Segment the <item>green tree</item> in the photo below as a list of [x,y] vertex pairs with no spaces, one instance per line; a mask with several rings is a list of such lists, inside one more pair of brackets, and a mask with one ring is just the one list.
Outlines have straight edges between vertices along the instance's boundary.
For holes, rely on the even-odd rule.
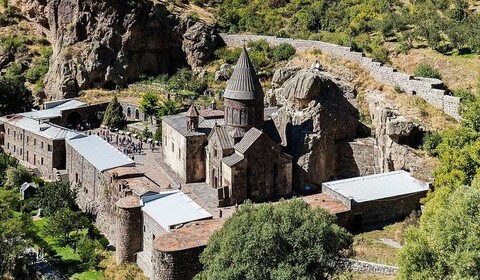
[[116,128],[122,128],[124,127],[126,123],[126,119],[121,105],[118,100],[117,96],[114,96],[113,98],[108,105],[103,118],[103,124],[109,127]]
[[50,235],[58,238],[65,243],[68,241],[69,236],[72,231],[77,231],[87,227],[89,223],[88,219],[83,212],[76,212],[68,208],[62,208],[52,214],[48,219],[47,227],[46,228],[46,232]]
[[90,239],[87,235],[82,235],[84,236],[81,236],[77,243],[77,253],[79,254],[80,260],[87,268],[92,268],[97,264],[99,260],[97,251],[99,247],[98,241]]
[[153,136],[153,139],[157,141],[162,142],[162,123],[160,119],[157,123],[157,127]]
[[30,279],[25,274],[28,257],[24,254],[32,234],[32,227],[33,225],[31,219],[28,215],[16,215],[13,211],[16,207],[18,196],[17,192],[11,191],[0,190],[0,274],[0,279],[4,279],[4,277],[8,279]]
[[53,182],[47,182],[45,186],[38,188],[35,199],[38,207],[43,209],[43,215],[49,216],[60,210],[62,208],[66,208],[75,209],[77,208],[75,200],[77,194],[71,188],[69,182],[57,181]]
[[150,118],[150,123],[153,123],[153,117],[156,113],[158,109],[159,103],[159,95],[155,93],[148,92],[143,94],[142,99],[140,103],[140,108],[144,114],[148,115]]
[[272,55],[275,61],[282,61],[290,59],[296,53],[295,48],[291,45],[287,43],[282,43],[277,46],[273,48]]
[[334,273],[336,268],[335,263],[345,250],[349,249],[352,243],[352,236],[344,229],[335,224],[335,217],[323,209],[313,209],[306,203],[297,199],[287,201],[283,201],[276,205],[266,204],[255,206],[250,202],[245,203],[232,217],[227,220],[224,226],[213,234],[200,258],[201,262],[204,266],[204,270],[194,278],[197,280],[204,279],[318,279],[326,279]]
[[421,63],[415,68],[414,75],[418,77],[433,78],[437,79],[441,79],[442,78],[439,72],[434,68],[428,64],[424,63]]
[[5,176],[5,181],[3,185],[5,188],[10,189],[19,189],[21,185],[25,182],[31,182],[32,178],[31,174],[27,169],[20,165],[16,165],[18,166],[11,166],[6,169]]
[[31,110],[33,106],[33,97],[30,91],[25,87],[23,79],[18,77],[12,78],[4,77],[0,77],[0,93],[2,97],[0,101],[0,115],[4,116],[5,115],[27,111]]
[[165,100],[161,100],[160,105],[157,112],[157,118],[159,122],[162,116],[173,115],[177,113],[178,113],[182,106],[183,105],[179,102],[175,100],[169,99],[163,99]]
[[422,216],[419,228],[411,228],[407,230],[405,238],[405,245],[401,252],[399,260],[400,268],[399,279],[478,279],[480,268],[480,243],[478,239],[480,235],[480,191],[477,187],[461,186],[449,195],[429,201],[426,206],[427,215]]

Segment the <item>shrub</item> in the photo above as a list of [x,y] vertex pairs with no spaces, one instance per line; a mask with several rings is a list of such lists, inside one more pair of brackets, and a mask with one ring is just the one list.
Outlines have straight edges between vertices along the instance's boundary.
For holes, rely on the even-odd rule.
[[377,46],[372,49],[372,60],[380,62],[385,63],[389,62],[389,52],[385,47],[381,46]]
[[441,135],[437,132],[428,132],[424,134],[422,147],[429,155],[434,156],[438,156],[438,152],[436,150],[437,146],[441,143]]
[[416,68],[414,72],[414,75],[418,77],[433,78],[437,79],[441,79],[442,78],[439,72],[434,68],[428,64],[424,63],[420,63]]
[[234,64],[236,63],[242,51],[242,49],[240,48],[221,48],[216,50],[215,49],[214,53],[216,57],[222,59],[225,63]]
[[95,266],[96,266],[99,261],[99,258],[97,253],[97,249],[99,246],[98,242],[95,241],[90,239],[89,237],[84,235],[78,240],[77,245],[77,251],[79,255],[81,261],[87,268],[91,268]]
[[277,61],[282,61],[290,59],[296,52],[295,48],[291,45],[287,43],[281,43],[273,49],[272,54],[274,60]]

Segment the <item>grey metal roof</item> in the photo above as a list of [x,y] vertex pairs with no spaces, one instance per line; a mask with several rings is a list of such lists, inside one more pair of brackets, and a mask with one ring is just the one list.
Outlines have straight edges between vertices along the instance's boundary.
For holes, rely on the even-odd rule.
[[184,193],[180,191],[171,191],[169,192],[163,192],[158,194],[142,197],[141,202],[143,206],[142,211],[156,221],[161,227],[167,231],[170,231],[174,226],[198,220],[208,219],[213,218],[211,214],[196,203]]
[[376,200],[405,195],[426,191],[429,189],[428,184],[415,179],[410,174],[402,170],[385,173],[334,181],[322,183],[324,185],[343,196],[352,199],[357,203]]
[[239,58],[232,74],[229,80],[228,80],[226,89],[224,93],[225,98],[241,100],[256,100],[264,96],[263,90],[257,75],[245,48],[243,50]]
[[83,134],[77,132],[48,122],[44,122],[27,117],[20,115],[16,115],[12,117],[4,117],[0,118],[0,122],[4,122],[33,133],[42,137],[53,140],[69,139],[83,135]]
[[135,166],[135,162],[131,158],[126,155],[122,153],[116,148],[108,143],[104,140],[96,135],[91,135],[78,138],[72,139],[67,140],[67,143],[81,155],[97,169],[100,171],[103,171],[117,167],[126,166]]
[[189,108],[187,112],[186,111],[186,116],[189,117],[197,117],[199,116],[199,112],[198,111],[194,105],[193,103]]
[[82,107],[86,105],[86,103],[73,99],[72,99],[65,102],[57,102],[55,103],[60,103],[59,105],[55,105],[47,109],[43,110],[33,111],[22,113],[20,115],[40,120],[53,119],[51,118],[61,117],[61,112],[64,110],[72,109]]
[[236,153],[233,154],[222,159],[222,162],[226,164],[226,165],[231,167],[232,166],[240,162],[244,159],[244,157]]
[[187,118],[184,112],[180,114],[167,116],[162,117],[163,122],[164,121],[174,129],[182,135],[187,137],[191,136],[195,136],[208,135],[215,124],[220,125],[224,125],[224,119],[222,118],[210,119],[206,119],[202,117],[199,117],[199,121],[198,128],[194,131],[188,131],[187,126]]
[[21,186],[20,190],[23,192],[27,189],[31,187],[36,188],[37,186],[36,187],[36,183],[32,182],[28,183],[29,182],[24,182]]
[[244,130],[237,127],[233,129],[229,132],[229,135],[234,138],[240,138],[244,137],[245,133],[245,131]]
[[264,133],[256,128],[251,128],[250,130],[246,132],[244,137],[242,138],[240,142],[235,145],[235,150],[236,150],[243,154],[244,153],[248,150],[253,143]]

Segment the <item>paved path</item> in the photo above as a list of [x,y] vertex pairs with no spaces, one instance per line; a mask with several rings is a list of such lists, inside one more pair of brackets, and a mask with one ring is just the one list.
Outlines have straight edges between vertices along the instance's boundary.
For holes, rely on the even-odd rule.
[[41,259],[37,259],[38,253],[33,247],[27,248],[27,252],[35,256],[36,261],[33,263],[33,267],[36,272],[36,274],[40,276],[41,279],[54,280],[68,280],[68,278],[62,274],[56,269],[46,260],[42,258]]

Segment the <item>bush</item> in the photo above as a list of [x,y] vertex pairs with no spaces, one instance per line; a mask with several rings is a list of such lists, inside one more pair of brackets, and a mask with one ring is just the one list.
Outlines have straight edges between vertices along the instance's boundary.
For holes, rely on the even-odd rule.
[[290,59],[296,52],[295,48],[291,45],[287,43],[282,43],[273,48],[272,55],[274,60],[277,61],[282,61]]
[[439,72],[434,68],[428,64],[424,63],[420,63],[416,68],[414,72],[414,75],[417,77],[432,78],[438,79],[442,79],[442,78]]
[[441,143],[441,135],[437,132],[426,132],[423,138],[423,142],[422,146],[425,151],[427,151],[428,154],[432,156],[438,156],[438,152],[436,150],[437,146]]
[[77,252],[79,255],[81,261],[87,268],[91,268],[96,266],[97,265],[99,261],[99,257],[97,252],[97,248],[99,247],[98,241],[92,240],[87,236],[84,235],[78,240],[77,245]]
[[222,48],[215,50],[214,53],[217,58],[221,59],[226,63],[231,64],[235,64],[237,61],[242,51],[242,49],[240,48]]
[[373,60],[378,62],[385,63],[389,62],[389,52],[385,47],[381,46],[377,46],[372,49],[372,58]]

